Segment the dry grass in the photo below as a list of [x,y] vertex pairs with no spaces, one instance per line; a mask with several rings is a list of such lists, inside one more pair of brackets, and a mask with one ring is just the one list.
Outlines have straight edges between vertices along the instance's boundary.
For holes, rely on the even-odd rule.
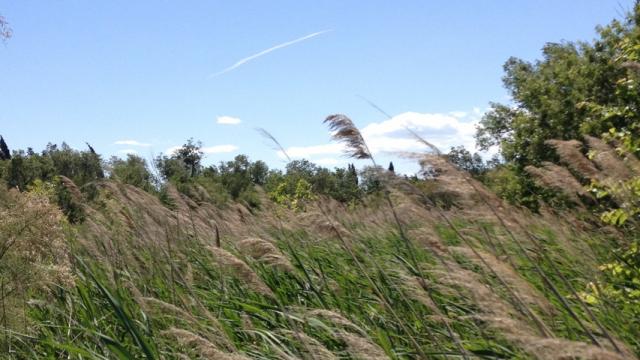
[[439,313],[440,311],[437,305],[433,301],[427,294],[422,286],[422,282],[426,280],[408,274],[406,271],[400,270],[395,271],[395,275],[398,281],[398,284],[408,297],[420,303],[429,309],[434,313]]
[[585,140],[591,151],[594,153],[593,160],[606,176],[608,179],[612,179],[616,181],[629,179],[632,175],[630,169],[626,166],[624,162],[616,153],[615,149],[611,147],[602,140],[591,136],[585,136]]
[[566,168],[549,162],[543,162],[541,167],[537,167],[530,165],[525,167],[525,171],[540,185],[544,187],[550,188],[565,194],[567,196],[576,204],[581,204],[581,200],[580,197],[592,197],[585,189]]
[[473,315],[472,318],[483,322],[489,327],[499,332],[515,345],[534,357],[540,359],[623,359],[627,357],[616,352],[585,343],[562,339],[543,337],[539,335],[529,323],[523,318],[518,313],[511,305],[497,295],[493,289],[483,283],[476,273],[460,268],[456,263],[450,263],[446,270],[437,270],[436,272],[445,284],[465,290],[480,309],[480,313]]
[[379,346],[365,338],[348,332],[339,332],[339,337],[346,343],[348,352],[353,358],[363,360],[385,360],[389,358]]
[[240,253],[266,265],[282,271],[289,272],[293,272],[293,267],[286,256],[283,255],[278,248],[268,241],[258,238],[247,238],[240,241],[235,244]]
[[353,323],[342,315],[334,311],[323,309],[313,309],[311,310],[307,310],[304,314],[305,317],[314,317],[328,321],[335,325],[337,325],[349,331],[358,333],[362,335],[367,334],[364,330]]
[[592,179],[599,180],[601,176],[600,172],[596,167],[582,152],[583,143],[577,140],[571,140],[567,141],[559,140],[548,140],[544,143],[553,147],[558,155],[561,163],[584,179],[590,180]]
[[209,249],[213,255],[215,263],[219,266],[221,272],[234,277],[243,282],[249,288],[256,292],[272,297],[273,293],[254,271],[245,263],[226,250],[214,247],[209,247]]
[[226,353],[218,349],[215,345],[204,338],[187,330],[175,328],[171,328],[161,333],[164,336],[173,338],[182,346],[188,348],[197,353],[199,357],[206,359],[217,360],[246,360],[250,359],[242,355]]
[[488,271],[487,265],[509,286],[526,305],[534,307],[542,311],[545,316],[552,316],[555,312],[551,303],[537,290],[528,282],[524,279],[507,263],[500,260],[490,253],[475,249],[475,252],[481,255],[484,262],[479,260],[471,249],[463,247],[450,247],[449,250],[456,253],[461,254],[474,263]]
[[298,332],[286,331],[284,330],[279,332],[289,335],[293,339],[299,340],[304,344],[303,353],[303,357],[306,358],[316,360],[338,360],[338,357],[329,350],[320,342],[314,338],[302,332]]

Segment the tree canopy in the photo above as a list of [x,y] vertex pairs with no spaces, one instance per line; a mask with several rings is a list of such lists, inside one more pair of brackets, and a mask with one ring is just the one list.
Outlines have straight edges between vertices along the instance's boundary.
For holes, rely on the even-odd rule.
[[638,109],[640,97],[637,91],[622,93],[619,88],[634,70],[625,67],[625,49],[638,48],[640,7],[636,6],[633,12],[623,21],[615,21],[607,26],[598,28],[598,38],[591,42],[567,42],[546,44],[542,50],[542,59],[533,62],[511,57],[505,64],[503,82],[512,99],[510,104],[492,103],[490,111],[482,118],[476,137],[481,150],[498,145],[504,159],[521,166],[553,159],[554,154],[543,142],[550,139],[574,139],[586,135],[598,136],[612,128],[626,128],[638,121],[637,112],[603,113],[602,109],[614,107],[618,109]]

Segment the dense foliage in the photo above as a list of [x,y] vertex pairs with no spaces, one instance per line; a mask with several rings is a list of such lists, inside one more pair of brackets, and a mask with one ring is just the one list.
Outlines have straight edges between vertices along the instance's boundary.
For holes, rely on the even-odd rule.
[[500,178],[501,187],[494,189],[498,191],[506,190],[502,195],[511,201],[536,208],[539,200],[549,200],[541,194],[541,189],[530,183],[524,171],[526,165],[539,165],[542,161],[556,161],[556,153],[544,142],[551,139],[580,139],[584,134],[599,137],[614,127],[618,131],[633,131],[632,126],[640,121],[640,93],[636,83],[638,67],[632,64],[638,59],[638,49],[640,45],[640,6],[636,6],[633,12],[621,21],[617,20],[606,26],[598,28],[598,38],[591,42],[574,42],[548,43],[542,50],[542,59],[532,62],[511,58],[505,64],[503,82],[513,100],[508,104],[494,103],[481,121],[477,131],[476,138],[481,149],[497,146],[504,160],[511,165],[497,169],[498,174],[490,176]]
[[[554,195],[535,185],[523,169],[529,165],[537,166],[546,161],[557,161],[556,151],[545,142],[552,139],[571,140],[590,135],[602,138],[615,147],[620,158],[640,156],[640,3],[636,3],[632,12],[622,21],[615,21],[607,26],[598,28],[598,38],[591,42],[568,42],[547,44],[542,51],[543,58],[532,63],[516,58],[509,59],[504,66],[505,73],[503,81],[512,98],[509,104],[493,103],[490,111],[483,117],[476,135],[480,149],[498,146],[506,163],[487,172],[483,179],[486,185],[508,200],[534,208],[543,200],[553,205]],[[612,252],[610,261],[599,266],[604,278],[590,283],[590,289],[582,295],[592,304],[608,301],[617,304],[628,315],[637,318],[640,314],[640,264],[639,239],[637,234],[640,217],[640,177],[633,178],[598,181],[594,179],[584,185],[590,189],[598,203],[591,207],[603,223],[620,228],[625,240]]]
[[376,179],[375,171],[365,168],[359,173],[351,163],[345,168],[328,169],[304,160],[294,160],[287,164],[284,170],[270,169],[264,161],[252,161],[245,155],[237,155],[232,160],[222,161],[218,164],[206,166],[202,164],[204,156],[201,143],[190,139],[173,153],[156,157],[150,167],[146,160],[135,154],[128,154],[126,159],[114,157],[105,162],[91,147],[85,151],[74,150],[64,143],[59,147],[51,143],[41,152],[17,150],[11,154],[3,138],[0,144],[0,178],[8,187],[26,190],[39,182],[50,184],[55,190],[56,200],[73,222],[80,222],[83,217],[81,209],[74,205],[69,190],[60,182],[60,176],[67,178],[89,199],[95,196],[95,184],[106,177],[135,186],[168,201],[166,196],[167,186],[171,185],[198,202],[207,201],[220,206],[231,200],[243,202],[252,209],[261,206],[257,188],[262,188],[272,200],[289,207],[302,209],[304,202],[319,196],[327,196],[346,204],[360,201],[365,194],[376,192],[382,188]]

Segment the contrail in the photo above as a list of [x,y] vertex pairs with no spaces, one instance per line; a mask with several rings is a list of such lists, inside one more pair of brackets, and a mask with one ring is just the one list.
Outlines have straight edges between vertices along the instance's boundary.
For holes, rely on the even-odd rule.
[[269,53],[276,50],[290,46],[295,44],[312,38],[328,32],[333,31],[330,29],[312,33],[296,39],[294,40],[282,43],[252,55],[244,58],[238,61],[232,65],[226,68],[219,72],[209,75],[210,78],[216,77],[223,74],[233,70],[246,63]]

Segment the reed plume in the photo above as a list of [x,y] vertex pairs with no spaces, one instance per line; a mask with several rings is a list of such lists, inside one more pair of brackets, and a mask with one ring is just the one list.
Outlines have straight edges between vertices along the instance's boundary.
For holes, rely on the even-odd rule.
[[346,152],[350,157],[358,159],[373,159],[371,152],[366,143],[361,133],[350,118],[342,114],[335,114],[327,117],[324,121],[332,132],[332,139],[336,141],[344,143],[347,147]]

